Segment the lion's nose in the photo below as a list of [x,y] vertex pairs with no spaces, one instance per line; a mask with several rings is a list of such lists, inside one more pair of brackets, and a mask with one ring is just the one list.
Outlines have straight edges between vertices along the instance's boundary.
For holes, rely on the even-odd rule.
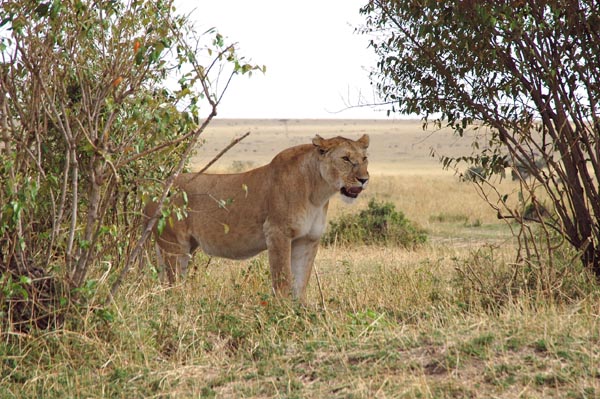
[[357,178],[357,179],[363,186],[367,183],[369,179],[367,178]]

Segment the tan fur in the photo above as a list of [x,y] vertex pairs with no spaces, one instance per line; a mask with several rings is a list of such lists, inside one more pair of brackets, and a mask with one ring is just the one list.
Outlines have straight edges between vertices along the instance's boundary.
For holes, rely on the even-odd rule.
[[[183,174],[176,179],[175,185],[187,194],[187,216],[182,221],[172,216],[159,237],[155,228],[158,246],[164,261],[169,281],[173,283],[178,275],[183,275],[194,250],[199,248],[209,255],[235,259],[243,259],[251,257],[266,249],[268,253],[273,289],[276,295],[286,296],[291,292],[294,298],[304,302],[306,288],[312,269],[320,238],[326,228],[326,217],[329,200],[337,192],[355,197],[366,186],[368,178],[366,150],[369,143],[369,138],[366,134],[356,141],[340,137],[326,139],[316,136],[311,144],[295,146],[279,153],[269,164],[244,173],[215,175],[211,174]],[[156,204],[150,202],[145,209],[145,214],[150,217],[156,209]],[[183,195],[174,195],[175,204],[183,205]]]

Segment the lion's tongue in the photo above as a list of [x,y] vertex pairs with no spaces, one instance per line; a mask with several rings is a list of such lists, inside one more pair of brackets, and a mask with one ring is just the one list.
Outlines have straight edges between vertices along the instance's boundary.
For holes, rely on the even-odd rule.
[[352,187],[348,188],[344,188],[343,187],[342,192],[348,196],[352,197],[356,197],[362,190],[362,188],[360,187]]

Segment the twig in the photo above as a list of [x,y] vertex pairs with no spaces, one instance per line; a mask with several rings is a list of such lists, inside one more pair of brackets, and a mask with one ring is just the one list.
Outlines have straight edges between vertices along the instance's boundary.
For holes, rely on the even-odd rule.
[[234,146],[238,144],[238,143],[249,135],[251,135],[249,131],[243,135],[239,137],[232,140],[228,146],[227,146],[209,162],[199,171],[198,171],[196,176],[204,172]]
[[[508,215],[503,215],[498,209],[497,214],[497,219],[502,220],[515,219],[520,225],[524,222],[532,222],[537,223],[541,225],[550,227],[562,236],[564,236],[564,231],[560,228],[554,224],[542,219],[533,217],[520,216]],[[565,238],[572,244],[574,244],[566,236]]]
[[192,131],[176,139],[165,142],[141,152],[134,155],[116,164],[114,168],[118,169],[125,165],[130,163],[149,154],[156,152],[166,147],[173,146],[178,144],[188,139],[196,134],[196,131]]
[[327,310],[326,307],[323,291],[322,292],[322,287],[316,263],[315,262],[313,266],[319,292],[321,300],[321,305],[322,303],[323,310],[325,313],[325,315]]

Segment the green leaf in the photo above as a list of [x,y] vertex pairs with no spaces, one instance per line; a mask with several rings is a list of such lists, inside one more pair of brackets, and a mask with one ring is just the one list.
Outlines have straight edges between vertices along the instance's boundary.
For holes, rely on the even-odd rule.
[[31,285],[30,284],[32,283],[32,279],[28,276],[20,276],[19,280],[21,284]]
[[135,55],[135,63],[136,65],[140,65],[142,64],[144,60],[144,56],[146,48],[143,46],[141,46]]
[[50,2],[45,2],[47,3],[42,3],[34,10],[38,16],[43,17],[47,15],[50,8]]
[[224,45],[224,39],[222,35],[218,33],[217,32],[214,42],[214,44],[219,47],[223,47]]
[[159,235],[161,235],[164,230],[164,229],[166,226],[166,218],[164,217],[162,217],[158,219],[157,224],[157,230]]

